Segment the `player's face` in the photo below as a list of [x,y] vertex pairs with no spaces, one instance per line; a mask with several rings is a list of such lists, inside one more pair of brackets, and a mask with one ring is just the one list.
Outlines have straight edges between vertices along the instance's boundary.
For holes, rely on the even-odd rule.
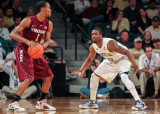
[[102,34],[99,34],[101,33],[97,30],[93,30],[91,34],[92,40],[94,43],[98,43],[100,40],[102,36]]
[[52,9],[51,11],[50,4],[48,3],[46,3],[45,11],[46,17],[50,17],[51,15]]

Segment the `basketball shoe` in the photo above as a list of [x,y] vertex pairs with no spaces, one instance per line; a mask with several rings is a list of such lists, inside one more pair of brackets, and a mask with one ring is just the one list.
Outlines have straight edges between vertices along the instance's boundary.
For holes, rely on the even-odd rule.
[[47,103],[46,99],[43,100],[39,101],[37,101],[36,108],[36,109],[45,110],[55,110],[57,109]]
[[98,104],[97,106],[96,101],[92,100],[88,100],[90,101],[84,104],[79,105],[79,108],[92,108],[90,109],[98,108]]
[[8,105],[8,109],[6,110],[11,111],[16,111],[21,112],[25,111],[25,109],[20,107],[19,106],[18,102],[16,101],[12,103],[11,103]]
[[147,107],[144,102],[143,102],[139,100],[137,100],[136,103],[136,105],[131,108],[134,110],[143,110],[147,108]]

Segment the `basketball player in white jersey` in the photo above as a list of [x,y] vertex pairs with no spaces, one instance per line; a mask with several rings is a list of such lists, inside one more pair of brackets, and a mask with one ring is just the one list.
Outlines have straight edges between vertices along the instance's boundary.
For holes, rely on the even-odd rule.
[[[100,54],[103,58],[106,58],[103,61],[94,72],[91,76],[91,80],[90,87],[91,93],[89,102],[79,105],[80,108],[98,108],[98,106],[96,103],[96,95],[98,86],[99,78],[99,77],[103,78],[110,83],[116,76],[119,73],[120,76],[122,81],[130,92],[134,98],[136,102],[136,105],[131,108],[134,110],[143,110],[147,108],[147,107],[145,104],[140,98],[137,92],[133,83],[128,79],[129,70],[131,63],[134,68],[134,74],[135,76],[138,71],[138,66],[137,66],[133,56],[127,48],[121,44],[116,42],[115,40],[108,38],[102,38],[102,31],[101,29],[96,27],[96,28],[93,29],[91,35],[93,43],[90,47],[90,52],[88,57],[85,61],[80,69],[80,70],[72,72],[73,74],[77,74],[80,76],[83,72],[87,71],[86,70],[90,65],[96,55],[96,53]],[[128,57],[129,61],[125,58]]]

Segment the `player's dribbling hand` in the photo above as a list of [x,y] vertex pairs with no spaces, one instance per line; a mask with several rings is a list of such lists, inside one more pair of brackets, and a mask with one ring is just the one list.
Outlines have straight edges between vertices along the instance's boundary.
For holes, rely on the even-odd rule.
[[74,74],[72,75],[77,74],[78,74],[79,77],[81,74],[82,74],[80,70],[75,70],[77,71],[74,71],[70,74]]
[[37,43],[33,41],[29,41],[26,43],[31,49],[35,47]]

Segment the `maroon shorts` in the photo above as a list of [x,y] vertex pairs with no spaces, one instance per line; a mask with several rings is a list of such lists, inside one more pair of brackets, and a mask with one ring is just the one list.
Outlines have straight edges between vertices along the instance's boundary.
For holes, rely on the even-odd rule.
[[51,70],[46,60],[42,57],[38,59],[32,59],[28,54],[27,49],[28,51],[28,46],[24,44],[20,43],[17,47],[16,52],[16,61],[18,74],[20,82],[24,81],[27,78],[32,78],[32,76],[35,80],[51,76],[53,75]]

